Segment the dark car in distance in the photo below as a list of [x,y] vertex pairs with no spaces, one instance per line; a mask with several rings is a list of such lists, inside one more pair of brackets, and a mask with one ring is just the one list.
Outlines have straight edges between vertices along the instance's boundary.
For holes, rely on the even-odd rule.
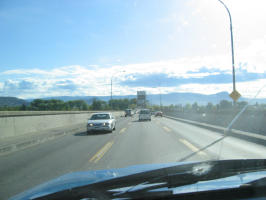
[[133,114],[131,109],[126,109],[125,112],[125,117],[132,116],[132,114]]
[[163,117],[163,113],[161,111],[157,111],[155,114],[155,117],[159,117],[157,116]]

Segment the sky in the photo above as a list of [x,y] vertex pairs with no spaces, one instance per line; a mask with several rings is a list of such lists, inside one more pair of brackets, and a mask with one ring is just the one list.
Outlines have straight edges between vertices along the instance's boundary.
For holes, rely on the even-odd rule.
[[[229,21],[228,12],[218,0],[74,0],[0,0],[0,96],[13,96],[26,99],[56,96],[109,96],[111,79],[113,84],[113,95],[126,95],[135,94],[139,90],[144,90],[149,94],[180,92],[190,92],[206,94],[213,94],[224,91],[232,93],[232,70]],[[253,98],[261,88],[258,98],[266,98],[266,65],[266,23],[265,0],[223,0],[232,14],[235,54],[236,88],[243,97]]]

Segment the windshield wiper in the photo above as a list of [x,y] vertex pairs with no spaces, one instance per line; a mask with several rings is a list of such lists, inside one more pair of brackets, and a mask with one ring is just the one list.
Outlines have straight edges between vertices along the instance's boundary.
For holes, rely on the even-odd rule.
[[[208,181],[251,172],[264,171],[266,170],[266,160],[261,160],[253,159],[251,160],[233,160],[213,161],[209,161],[196,163],[192,163],[163,168],[135,174],[116,178],[100,182],[74,188],[72,188],[52,194],[41,197],[36,199],[40,200],[45,199],[70,199],[93,198],[107,199],[128,197],[133,198],[137,198],[141,194],[144,196],[155,195],[156,193],[149,193],[150,190],[161,188],[176,188],[176,187],[188,185],[196,183],[200,181]],[[168,195],[172,192],[166,191],[157,192],[158,195]],[[121,188],[128,188],[123,190],[121,193]],[[148,186],[146,187],[138,187],[139,186]]]

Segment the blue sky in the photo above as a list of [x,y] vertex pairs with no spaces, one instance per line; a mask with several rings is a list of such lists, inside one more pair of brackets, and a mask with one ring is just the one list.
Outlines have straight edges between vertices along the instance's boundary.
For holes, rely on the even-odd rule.
[[[120,95],[127,94],[136,94],[137,90],[145,90],[149,93],[189,92],[195,92],[208,94],[224,91],[232,92],[231,77],[231,63],[229,27],[227,12],[217,0],[141,0],[75,0],[37,0],[1,0],[0,5],[0,96],[15,96],[23,98],[33,98],[49,96],[74,95],[110,95],[109,89],[110,79],[114,81],[114,94]],[[264,11],[265,1],[261,0],[224,0],[230,9],[233,18],[236,60],[236,70],[237,88],[242,95],[248,97],[254,96],[257,90],[265,84],[266,42],[266,15]],[[266,93],[262,92],[260,97],[266,97]]]
[[[50,68],[77,64],[85,66],[96,64],[106,65],[116,63],[120,61],[123,63],[151,61],[161,54],[165,54],[163,50],[166,41],[163,31],[159,30],[164,26],[158,27],[157,21],[173,10],[172,5],[174,1],[169,1],[167,5],[160,1],[145,1],[140,4],[138,1],[126,1],[122,0],[108,1],[89,1],[85,0],[77,1],[49,1],[44,0],[36,1],[19,1],[7,0],[2,2],[1,11],[1,22],[2,31],[1,44],[6,47],[1,49],[1,55],[5,59],[1,59],[1,63],[2,69],[8,69],[15,66],[19,66],[25,68]],[[171,56],[167,54],[165,57]]]

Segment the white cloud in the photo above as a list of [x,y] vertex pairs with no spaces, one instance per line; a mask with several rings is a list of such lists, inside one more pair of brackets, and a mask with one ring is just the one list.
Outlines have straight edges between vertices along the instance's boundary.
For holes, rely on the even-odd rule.
[[22,69],[17,69],[15,70],[8,70],[1,73],[1,74],[6,75],[13,75],[17,74],[21,75],[36,74],[46,74],[46,75],[50,73],[48,72],[43,70],[37,69],[24,70]]
[[[136,80],[139,75],[165,74],[169,77],[187,78],[200,78],[212,75],[217,75],[221,72],[231,74],[231,54],[230,43],[229,20],[226,10],[217,0],[188,0],[184,8],[179,12],[172,12],[156,21],[168,30],[166,36],[169,40],[174,41],[178,38],[189,40],[192,35],[191,41],[195,41],[195,45],[201,45],[197,39],[200,38],[203,42],[203,49],[206,50],[204,46],[210,46],[210,51],[202,56],[201,52],[191,54],[197,56],[187,56],[165,60],[159,60],[151,62],[126,64],[122,65],[119,58],[115,59],[118,64],[107,67],[96,65],[82,66],[78,65],[66,66],[50,69],[16,69],[0,72],[0,95],[17,96],[24,98],[31,98],[47,96],[76,95],[110,95],[110,81],[113,76],[113,91],[114,95],[128,94],[135,94],[137,90],[146,90],[152,93],[158,93],[158,88],[138,87],[131,87],[118,85],[120,81],[131,80]],[[266,0],[224,0],[231,12],[233,21],[235,48],[235,52],[236,70],[240,67],[250,73],[255,73],[266,74],[266,25],[266,14],[265,10],[266,4]],[[160,87],[161,93],[174,92],[195,92],[207,94],[216,93],[222,91],[232,92],[232,84],[185,84],[174,87]],[[260,80],[237,83],[237,88],[242,95],[250,97],[254,96],[257,90],[265,84],[265,80]],[[211,72],[198,72],[204,67]],[[110,58],[103,56],[102,61],[110,60]],[[138,1],[134,1],[132,5],[137,6]],[[260,96],[266,97],[266,95],[263,91]],[[190,35],[186,37],[180,33],[186,34]],[[190,30],[186,32],[183,30]],[[182,47],[186,48],[184,44]]]
[[[0,91],[1,95],[10,96],[18,96],[24,98],[32,98],[48,96],[69,95],[69,96],[78,95],[101,95],[106,96],[110,95],[110,85],[111,77],[113,77],[113,91],[114,95],[129,94],[135,94],[137,90],[148,90],[152,92],[158,93],[158,89],[154,89],[145,87],[137,87],[133,88],[126,86],[120,86],[118,82],[128,80],[134,80],[140,75],[165,74],[169,77],[186,78],[200,78],[212,75],[219,75],[223,70],[223,73],[231,74],[231,68],[230,57],[223,55],[217,55],[215,56],[205,56],[185,57],[177,59],[163,60],[155,62],[120,65],[114,65],[110,67],[86,67],[77,65],[73,66],[64,66],[50,70],[36,69],[26,69],[10,70],[0,73]],[[239,57],[243,57],[241,67],[248,72],[265,74],[266,69],[264,66],[265,60],[264,55],[260,53],[263,49],[256,51],[256,49],[259,49],[258,45],[265,40],[254,41],[245,51],[239,53]],[[161,87],[162,92],[185,92],[212,93],[216,93],[222,91],[226,91],[231,92],[232,84],[188,84],[177,87]],[[264,84],[264,80],[249,82],[237,83],[240,93],[245,96],[252,96],[258,89],[253,86],[260,87]],[[203,67],[211,72],[203,72],[198,71]]]
[[[113,75],[114,95],[125,94],[135,94],[137,90],[148,90],[154,93],[158,93],[158,89],[143,87],[133,88],[119,85],[119,81],[132,80],[136,79],[140,75],[165,74],[169,77],[190,78],[199,78],[211,75],[217,75],[221,72],[231,74],[231,53],[228,45],[226,51],[205,56],[188,56],[175,59],[164,60],[160,60],[152,62],[127,64],[123,65],[112,65],[109,67],[102,67],[98,65],[82,66],[76,65],[59,67],[50,70],[38,69],[16,69],[0,72],[0,95],[13,96],[18,96],[24,98],[32,98],[44,96],[73,95],[110,95],[110,80]],[[235,26],[235,36],[236,40],[235,51],[236,69],[240,68],[250,73],[255,73],[266,74],[266,26],[264,26],[266,17],[262,12],[264,8],[258,7],[255,2],[250,4],[244,0],[240,10],[236,10],[233,2],[226,1],[234,13],[233,18]],[[202,20],[208,22],[208,26],[214,26],[218,23],[222,28],[218,28],[217,34],[211,36],[217,37],[212,45],[212,49],[219,49],[224,40],[220,41],[221,36],[229,35],[228,24],[228,17],[225,11],[218,2],[214,1],[198,0],[191,0],[189,4],[193,11],[192,14],[195,18],[202,18]],[[216,93],[222,91],[226,91],[231,92],[231,84],[188,84],[177,87],[173,87],[161,88],[162,92],[183,92]],[[237,87],[243,96],[254,96],[254,93],[264,84],[264,80],[259,80],[255,81],[237,83]],[[183,18],[173,14],[168,17],[161,22],[175,21],[179,21]],[[258,9],[257,12],[247,15],[243,13],[250,9]],[[203,66],[211,72],[198,72]],[[239,26],[246,23],[246,29],[243,30],[243,26]],[[23,86],[28,86],[28,89],[23,90]],[[266,94],[262,92],[262,96],[266,97]],[[33,88],[29,89],[31,83]],[[182,19],[187,20],[186,16]],[[13,89],[9,89],[12,85]],[[209,37],[205,36],[206,40]],[[212,16],[211,18],[206,16]],[[77,87],[71,90],[71,88]]]
[[[55,68],[51,70],[45,70],[34,68],[36,69],[22,69],[8,70],[1,73],[0,74],[5,75],[40,75],[58,77],[62,76],[77,75],[81,75],[81,74],[93,72],[93,70],[88,69],[84,67],[82,67],[78,65],[74,65],[72,66],[65,66],[57,68]],[[97,69],[96,65],[95,67],[94,65],[94,69]]]

